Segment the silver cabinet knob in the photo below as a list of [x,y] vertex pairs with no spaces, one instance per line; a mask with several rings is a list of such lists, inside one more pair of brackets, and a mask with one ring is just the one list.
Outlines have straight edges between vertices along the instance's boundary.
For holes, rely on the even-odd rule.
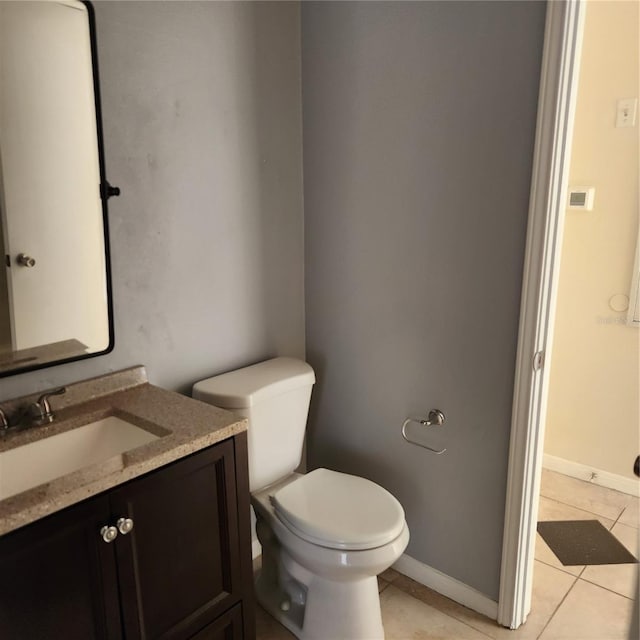
[[130,533],[133,528],[134,524],[133,520],[129,518],[119,518],[117,521],[117,527],[120,533],[123,535]]
[[17,258],[18,264],[25,267],[34,267],[36,263],[35,259],[23,253],[20,253]]
[[109,543],[113,542],[116,538],[118,534],[118,529],[113,526],[108,526],[104,525],[100,530],[100,534],[104,542]]

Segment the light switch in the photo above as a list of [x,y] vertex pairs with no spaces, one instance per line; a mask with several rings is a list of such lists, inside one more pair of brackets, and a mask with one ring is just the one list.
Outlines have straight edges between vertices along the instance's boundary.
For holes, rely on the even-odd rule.
[[637,102],[637,98],[629,98],[627,99],[621,99],[617,101],[616,128],[625,127],[634,127],[636,122]]

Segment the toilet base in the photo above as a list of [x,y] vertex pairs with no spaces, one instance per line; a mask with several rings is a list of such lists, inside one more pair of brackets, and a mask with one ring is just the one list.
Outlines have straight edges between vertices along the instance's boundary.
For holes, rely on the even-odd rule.
[[336,582],[314,576],[310,584],[306,585],[304,602],[300,603],[291,600],[278,583],[270,582],[261,570],[256,579],[256,594],[258,602],[279,622],[301,640],[384,640],[377,580],[375,576],[352,582]]
[[257,600],[269,613],[300,640],[384,640],[379,598],[377,576],[352,575],[348,580],[337,580],[312,573],[293,558],[283,547],[273,531],[262,518],[258,517],[257,524],[258,537],[262,545],[262,565],[255,582]]

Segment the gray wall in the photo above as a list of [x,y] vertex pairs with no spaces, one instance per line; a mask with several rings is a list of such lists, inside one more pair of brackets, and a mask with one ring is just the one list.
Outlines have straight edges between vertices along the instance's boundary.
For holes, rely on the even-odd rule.
[[299,6],[295,3],[96,2],[107,176],[112,184],[122,187],[122,196],[109,200],[115,319],[115,350],[106,356],[0,380],[0,400],[141,363],[146,365],[151,381],[167,388],[188,391],[194,380],[273,355],[304,355],[302,175]]
[[[535,2],[303,3],[302,13],[307,354],[319,377],[312,404],[309,444],[309,467],[327,466],[369,477],[392,491],[404,505],[412,538],[406,553],[497,600],[498,593],[507,461],[521,281],[544,22],[545,4]],[[422,439],[432,446],[446,446],[449,450],[439,457],[401,440],[400,427],[406,415],[423,414],[435,406],[447,414],[447,425]]]

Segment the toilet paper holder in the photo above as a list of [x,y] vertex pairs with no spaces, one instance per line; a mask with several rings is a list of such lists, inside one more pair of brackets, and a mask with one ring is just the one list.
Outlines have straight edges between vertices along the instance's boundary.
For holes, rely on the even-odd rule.
[[438,450],[416,441],[409,438],[406,432],[407,425],[414,422],[426,427],[435,426],[442,426],[446,418],[443,412],[437,409],[430,410],[426,419],[417,417],[410,417],[406,418],[402,426],[402,437],[408,442],[426,449],[438,455],[443,454],[446,450],[446,448]]

